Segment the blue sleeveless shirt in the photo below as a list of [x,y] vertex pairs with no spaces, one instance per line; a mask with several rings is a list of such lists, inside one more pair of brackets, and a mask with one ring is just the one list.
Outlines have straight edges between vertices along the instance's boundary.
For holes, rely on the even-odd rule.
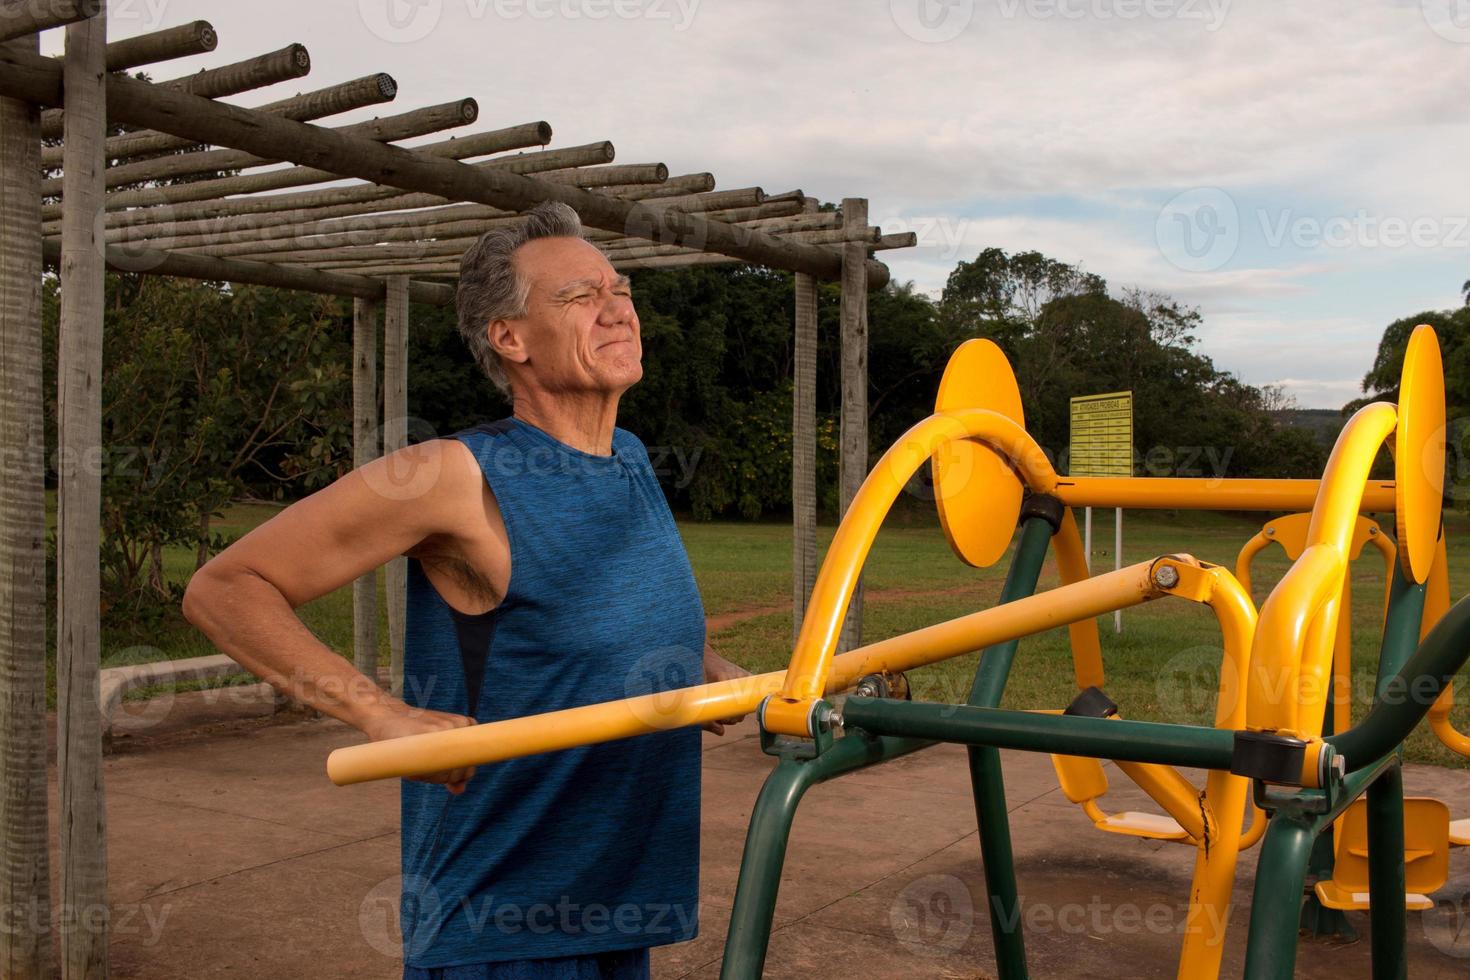
[[[703,682],[704,613],[686,553],[642,442],[615,428],[610,457],[584,453],[513,417],[455,435],[474,455],[497,502],[509,537],[511,572],[505,598],[491,612],[473,616],[448,606],[415,560],[409,559],[403,697],[411,705],[494,721],[689,686]],[[428,968],[593,953],[685,941],[697,934],[701,731],[690,727],[478,767],[462,796],[435,784],[401,782],[403,898],[400,913],[406,966]]]

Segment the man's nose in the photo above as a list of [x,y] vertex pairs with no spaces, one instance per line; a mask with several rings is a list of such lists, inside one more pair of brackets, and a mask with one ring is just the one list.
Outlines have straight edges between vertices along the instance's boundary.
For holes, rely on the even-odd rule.
[[607,293],[600,309],[599,321],[609,324],[619,324],[631,320],[634,314],[634,307],[630,296]]

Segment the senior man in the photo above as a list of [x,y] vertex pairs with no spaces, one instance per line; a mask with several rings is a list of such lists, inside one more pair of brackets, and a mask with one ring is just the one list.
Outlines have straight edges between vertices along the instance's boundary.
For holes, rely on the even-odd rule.
[[[184,613],[220,648],[281,691],[378,739],[458,727],[744,675],[706,645],[702,605],[685,552],[641,441],[614,425],[619,399],[642,375],[640,330],[628,283],[582,235],[577,215],[565,205],[543,203],[517,224],[486,233],[464,256],[458,293],[459,328],[480,369],[512,398],[513,415],[446,438],[411,446],[357,469],[246,535],[196,573],[184,598]],[[648,977],[649,947],[693,938],[697,930],[700,775],[698,730],[686,728],[483,767],[442,772],[401,784],[404,975],[412,980],[582,980]],[[389,695],[312,635],[293,610],[400,555],[409,556],[404,701]]]

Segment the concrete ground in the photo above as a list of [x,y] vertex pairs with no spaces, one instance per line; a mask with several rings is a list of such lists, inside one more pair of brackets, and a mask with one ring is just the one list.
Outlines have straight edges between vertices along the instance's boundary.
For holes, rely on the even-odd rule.
[[[336,788],[323,775],[328,752],[362,739],[339,722],[292,715],[270,717],[266,690],[257,686],[176,696],[166,707],[129,705],[106,768],[114,977],[159,980],[214,978],[397,978],[398,792],[395,782]],[[939,747],[818,786],[808,794],[794,828],[765,975],[771,978],[992,977],[994,968],[964,749]],[[1060,793],[1047,757],[1007,752],[1005,773],[1031,970],[1036,977],[1173,977],[1193,855],[1190,848],[1101,833]],[[750,810],[773,760],[761,753],[749,720],[722,738],[705,735],[701,934],[695,941],[655,951],[655,978],[716,978]],[[1470,976],[1470,848],[1455,852],[1439,912],[1409,914],[1410,976],[1421,978]],[[1366,914],[1352,914],[1365,940],[1349,945],[1302,939],[1296,975],[1337,979],[1370,975]],[[1470,772],[1410,768],[1409,791],[1440,796],[1458,817],[1470,814]],[[1240,976],[1256,854],[1251,850],[1241,861],[1224,976]],[[1152,807],[1115,771],[1109,809]]]

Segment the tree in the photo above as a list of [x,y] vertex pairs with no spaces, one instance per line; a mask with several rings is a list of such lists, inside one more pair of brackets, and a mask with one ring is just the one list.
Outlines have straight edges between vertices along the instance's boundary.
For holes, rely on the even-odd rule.
[[[190,546],[200,564],[219,543],[211,535],[211,521],[231,498],[246,493],[283,498],[314,489],[347,469],[350,432],[350,350],[341,302],[334,298],[265,289],[127,275],[109,275],[104,342],[103,401],[103,458],[90,464],[102,466],[102,554],[104,611],[106,625],[140,631],[176,606],[177,590],[164,576],[164,550],[171,545]],[[46,339],[54,352],[57,281],[50,276],[45,283]],[[54,356],[47,356],[49,425],[55,426]]]
[[962,262],[950,276],[939,304],[939,317],[952,323],[951,339],[988,335],[1005,349],[1015,368],[1031,435],[1064,465],[1070,425],[1070,397],[1125,389],[1134,392],[1134,441],[1137,464],[1145,475],[1217,476],[1270,475],[1315,475],[1324,460],[1320,448],[1283,427],[1271,414],[1281,398],[1244,384],[1195,350],[1201,314],[1161,293],[1129,288],[1114,297],[1101,277],[1033,252],[1012,256],[992,247],[970,262]]
[[[1447,423],[1447,462],[1446,493],[1454,500],[1470,500],[1470,341],[1470,304],[1454,310],[1426,311],[1394,321],[1386,327],[1378,346],[1373,364],[1361,382],[1365,397],[1348,403],[1343,410],[1346,415],[1372,400],[1398,401],[1400,376],[1408,340],[1416,325],[1427,324],[1434,328],[1439,342],[1444,367]],[[1381,457],[1375,473],[1386,476],[1391,471],[1388,459]]]

